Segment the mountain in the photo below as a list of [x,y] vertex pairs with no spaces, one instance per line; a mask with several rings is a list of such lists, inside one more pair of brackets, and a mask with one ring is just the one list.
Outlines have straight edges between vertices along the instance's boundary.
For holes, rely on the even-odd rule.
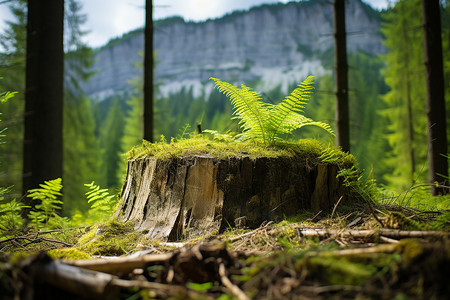
[[[304,79],[308,74],[319,75],[331,71],[330,65],[324,62],[324,57],[332,57],[333,42],[333,9],[332,2],[328,0],[313,0],[283,4],[264,5],[245,11],[235,12],[218,19],[209,20],[202,22],[187,22],[178,16],[155,22],[154,47],[158,64],[155,73],[156,81],[161,84],[160,91],[165,95],[179,90],[183,87],[192,87],[195,96],[213,89],[208,79],[212,76],[231,82],[258,82],[268,88],[281,85],[284,91],[288,84],[297,83]],[[110,42],[96,52],[93,68],[97,73],[82,87],[87,95],[100,100],[110,96],[129,91],[134,88],[128,82],[142,74],[142,68],[137,68],[135,64],[143,60],[139,53],[143,50],[144,40],[143,29],[138,29]],[[347,25],[347,51],[363,51],[367,53],[376,54],[385,52],[380,31],[380,13],[358,0],[349,0],[346,7]]]

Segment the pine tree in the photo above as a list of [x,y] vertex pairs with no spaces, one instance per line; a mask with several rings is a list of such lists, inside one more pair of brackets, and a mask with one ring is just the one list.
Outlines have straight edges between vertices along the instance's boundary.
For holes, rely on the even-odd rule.
[[119,168],[126,168],[120,155],[121,151],[121,141],[124,129],[124,116],[117,100],[115,100],[107,115],[103,125],[101,126],[100,139],[100,145],[102,149],[101,175],[102,179],[100,186],[108,188],[116,188],[120,186],[120,178],[117,176]]
[[386,155],[385,164],[393,166],[393,172],[385,176],[386,180],[395,187],[403,189],[414,182],[418,174],[422,175],[420,179],[424,181],[426,177],[426,167],[424,163],[426,159],[427,131],[427,126],[425,110],[425,93],[423,43],[423,36],[421,28],[421,22],[422,18],[420,0],[412,0],[410,1],[400,1],[386,14],[382,31],[386,38],[384,42],[389,52],[385,57],[386,67],[383,72],[387,84],[391,90],[385,95],[384,100],[387,106],[382,113],[388,120],[388,133],[386,137],[392,150]]
[[84,184],[99,179],[100,163],[100,154],[99,141],[95,134],[95,124],[91,102],[85,96],[80,86],[80,82],[88,80],[91,74],[88,70],[92,63],[92,50],[81,41],[85,33],[80,28],[86,20],[85,16],[80,14],[82,6],[75,0],[68,0],[66,7],[66,54],[64,108],[64,175],[64,204],[65,213],[69,214],[76,210],[86,211],[90,206],[83,200],[85,192]]
[[0,35],[0,44],[3,49],[0,55],[0,76],[3,77],[0,81],[0,91],[16,91],[18,92],[12,100],[5,103],[0,106],[3,126],[7,127],[6,136],[4,139],[4,143],[0,144],[0,186],[6,187],[13,186],[10,195],[14,198],[19,199],[22,192],[22,162],[23,140],[23,118],[25,87],[25,58],[26,26],[26,1],[16,1],[11,4],[10,8],[15,20],[11,22],[7,22],[7,27],[3,34]]

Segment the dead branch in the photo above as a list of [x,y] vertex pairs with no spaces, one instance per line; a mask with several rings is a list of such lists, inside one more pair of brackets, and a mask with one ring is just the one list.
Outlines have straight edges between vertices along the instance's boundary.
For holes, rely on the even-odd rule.
[[103,272],[111,274],[115,274],[121,272],[130,272],[137,268],[144,268],[150,265],[163,264],[167,261],[171,259],[173,255],[172,253],[167,253],[165,254],[161,254],[147,255],[139,257],[135,257],[131,258],[129,257],[107,258],[91,260],[84,260],[64,261],[64,263],[75,266],[95,271]]
[[17,240],[26,240],[30,242],[24,245],[22,246],[25,247],[30,244],[39,242],[44,241],[48,242],[53,243],[61,244],[67,247],[73,247],[74,245],[72,244],[57,240],[40,237],[36,238],[32,238],[23,236],[17,236],[19,237],[14,237],[1,240],[0,239],[0,244],[8,242],[10,242],[14,243],[14,242],[18,243]]
[[328,238],[332,236],[348,238],[368,239],[374,237],[382,236],[390,238],[439,238],[450,237],[450,233],[442,231],[410,231],[391,229],[369,230],[344,230],[326,229],[304,228],[297,228],[297,233],[300,238],[305,237],[311,237]]
[[236,297],[240,300],[250,300],[250,298],[237,286],[232,283],[228,278],[225,273],[225,267],[223,263],[222,262],[219,266],[219,271],[220,279],[223,285]]

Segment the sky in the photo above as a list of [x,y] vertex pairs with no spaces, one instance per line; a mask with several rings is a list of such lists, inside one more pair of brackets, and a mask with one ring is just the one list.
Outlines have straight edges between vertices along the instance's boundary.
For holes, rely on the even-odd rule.
[[[83,29],[90,31],[85,37],[85,42],[90,46],[95,48],[104,45],[112,38],[119,37],[123,34],[140,27],[144,26],[144,12],[145,0],[79,0],[83,7],[82,12],[87,15],[87,21]],[[220,17],[235,10],[247,10],[251,7],[263,4],[280,2],[285,3],[290,2],[290,0],[153,0],[154,10],[154,19],[156,20],[176,15],[181,16],[186,20],[193,21],[201,21]],[[6,20],[12,20],[12,17],[6,4],[0,4],[0,32],[3,32]],[[382,9],[386,8],[391,0],[362,0],[376,9]]]

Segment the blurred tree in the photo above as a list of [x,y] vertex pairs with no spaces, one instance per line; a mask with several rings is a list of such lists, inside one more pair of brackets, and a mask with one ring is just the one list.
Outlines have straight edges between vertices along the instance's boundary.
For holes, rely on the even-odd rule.
[[423,36],[421,28],[422,17],[420,0],[398,1],[394,7],[386,13],[382,31],[385,36],[385,44],[388,50],[385,60],[386,67],[383,71],[386,82],[390,89],[384,98],[387,108],[382,111],[382,115],[388,119],[388,133],[386,137],[392,149],[386,156],[385,163],[394,167],[392,174],[386,174],[385,179],[393,186],[400,189],[404,189],[414,182],[419,174],[424,178],[426,172],[425,164],[427,153],[427,125],[425,112],[425,84],[424,71]]
[[26,16],[27,6],[25,0],[12,2],[9,7],[15,20],[6,22],[7,26],[5,30],[0,36],[0,43],[2,50],[0,54],[0,76],[3,77],[0,81],[0,90],[5,91],[18,91],[13,100],[7,102],[0,106],[0,111],[2,114],[2,123],[7,129],[7,134],[4,139],[4,143],[0,144],[0,187],[14,186],[9,195],[13,198],[20,198],[22,191],[22,179],[23,137],[23,118],[25,86]]
[[142,127],[143,125],[142,138],[148,141],[153,142],[154,121],[154,113],[153,109],[154,103],[153,99],[154,95],[153,88],[153,73],[154,69],[153,50],[153,7],[152,0],[146,0],[145,15],[146,13],[145,35],[144,58],[144,74],[143,97],[143,114]]
[[120,178],[117,176],[119,168],[126,168],[120,156],[121,150],[121,139],[123,135],[124,127],[124,115],[122,110],[119,105],[118,101],[116,100],[111,107],[105,120],[101,127],[100,134],[100,144],[102,151],[101,173],[102,179],[100,186],[108,188],[118,188],[120,185]]
[[349,113],[348,86],[348,69],[347,60],[345,14],[345,0],[334,0],[334,28],[335,50],[335,67],[336,73],[335,77],[336,83],[336,137],[337,145],[341,147],[343,151],[350,151]]
[[63,129],[64,143],[64,162],[63,166],[64,190],[64,208],[65,214],[69,214],[76,210],[86,211],[89,207],[84,195],[86,190],[83,184],[99,180],[100,160],[100,154],[99,141],[95,134],[96,124],[93,116],[94,111],[91,101],[86,98],[80,85],[83,81],[87,81],[92,73],[90,69],[93,61],[92,56],[92,50],[81,39],[86,33],[81,30],[81,26],[86,22],[86,16],[81,14],[82,5],[76,0],[66,0],[65,47],[66,47],[65,64],[64,101],[64,125]]
[[37,1],[29,0],[28,5],[27,19],[26,74],[25,105],[23,167],[23,192],[37,187],[46,180],[62,177],[62,159],[63,141],[62,137],[63,119],[63,69],[64,59],[63,38],[64,16],[64,0]]
[[447,194],[449,190],[445,187],[439,187],[432,183],[437,182],[445,186],[448,182],[448,161],[446,157],[447,150],[446,116],[445,103],[444,82],[442,50],[441,31],[441,22],[439,0],[422,0],[424,32],[424,44],[426,75],[427,98],[428,134],[429,177],[429,180],[432,185],[431,191],[433,195]]

